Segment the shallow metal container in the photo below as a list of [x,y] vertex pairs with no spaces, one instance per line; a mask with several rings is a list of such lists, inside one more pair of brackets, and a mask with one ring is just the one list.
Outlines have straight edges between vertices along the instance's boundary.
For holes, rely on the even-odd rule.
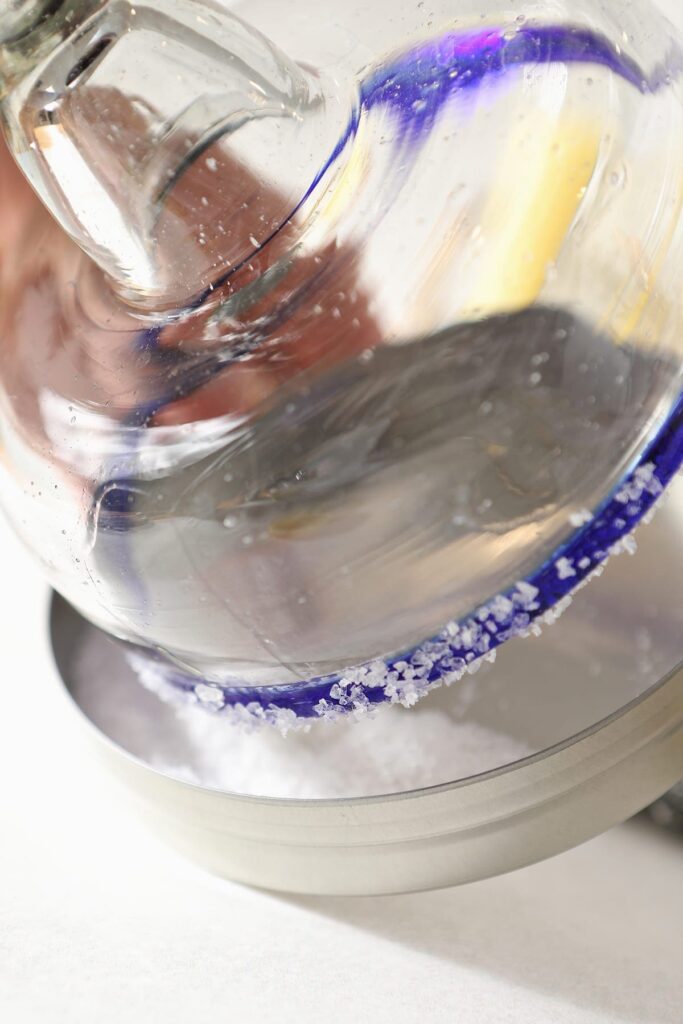
[[[539,638],[509,642],[495,663],[475,677],[464,717],[515,738],[531,751],[530,756],[468,778],[443,778],[437,773],[418,790],[332,799],[287,799],[239,794],[187,782],[155,768],[164,753],[195,767],[200,762],[193,738],[173,708],[142,688],[131,672],[121,649],[83,620],[59,597],[52,600],[51,633],[57,666],[71,699],[79,709],[97,752],[129,792],[132,806],[174,847],[215,873],[252,885],[299,893],[375,894],[434,888],[467,882],[515,869],[568,849],[640,811],[683,776],[683,485],[677,481],[652,525],[640,529],[637,555],[614,558],[602,576],[578,594],[562,618]],[[456,688],[436,693],[407,714],[418,716],[430,707],[447,709],[460,698]]]

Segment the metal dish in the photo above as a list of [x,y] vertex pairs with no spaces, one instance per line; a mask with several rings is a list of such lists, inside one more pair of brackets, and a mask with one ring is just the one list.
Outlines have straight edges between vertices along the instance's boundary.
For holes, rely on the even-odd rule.
[[[81,712],[98,753],[125,786],[144,820],[187,856],[216,873],[252,885],[300,893],[377,894],[442,887],[502,873],[561,852],[641,810],[683,777],[683,485],[678,481],[652,525],[640,530],[638,554],[612,559],[603,576],[579,594],[559,622],[538,638],[510,642],[491,666],[469,681],[470,692],[465,705],[458,687],[439,692],[406,714],[417,730],[420,716],[438,709],[501,732],[523,744],[529,756],[470,777],[444,777],[444,764],[427,769],[422,788],[370,796],[348,795],[335,799],[275,798],[221,790],[201,777],[202,756],[186,718],[140,686],[126,661],[124,650],[79,617],[60,597],[52,600],[51,633],[56,662],[68,693]],[[184,781],[176,770],[159,770],[164,762],[188,764],[195,782]]]

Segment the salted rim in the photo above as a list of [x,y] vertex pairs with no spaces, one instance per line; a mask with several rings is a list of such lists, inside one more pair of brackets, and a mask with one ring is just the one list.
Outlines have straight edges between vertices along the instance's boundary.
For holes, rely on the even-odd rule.
[[666,421],[634,466],[589,520],[526,578],[486,601],[472,615],[448,623],[437,635],[391,658],[373,660],[340,672],[290,684],[249,687],[220,684],[185,672],[163,660],[160,654],[132,646],[127,656],[142,683],[161,695],[200,704],[210,711],[247,722],[263,721],[287,730],[309,720],[364,713],[373,706],[394,702],[410,707],[435,688],[457,682],[465,673],[474,673],[484,660],[493,661],[498,647],[511,638],[540,632],[541,625],[553,623],[568,605],[574,592],[600,571],[610,556],[633,549],[632,531],[653,511],[656,503],[683,464],[683,392]]

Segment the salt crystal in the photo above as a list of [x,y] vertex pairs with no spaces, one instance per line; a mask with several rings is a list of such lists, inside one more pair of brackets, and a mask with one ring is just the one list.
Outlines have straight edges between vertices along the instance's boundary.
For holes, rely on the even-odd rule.
[[535,610],[539,607],[536,599],[539,593],[538,588],[526,582],[522,581],[517,584],[515,592],[512,596],[514,603],[518,604],[527,611]]
[[570,523],[573,527],[578,528],[592,521],[593,517],[592,513],[586,509],[582,509],[571,514],[569,518]]
[[222,707],[224,700],[223,694],[220,688],[202,683],[195,685],[194,691],[195,695],[200,703],[206,704],[216,707]]
[[637,548],[637,541],[633,535],[628,535],[622,539],[623,549],[625,551],[632,556],[636,554]]
[[567,557],[560,557],[555,563],[557,573],[559,580],[566,580],[577,575],[573,565],[573,560]]

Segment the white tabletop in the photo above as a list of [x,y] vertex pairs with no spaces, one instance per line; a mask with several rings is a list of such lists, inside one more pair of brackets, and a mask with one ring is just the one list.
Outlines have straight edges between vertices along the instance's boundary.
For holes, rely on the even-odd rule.
[[[213,878],[183,862],[144,831],[81,744],[81,730],[59,691],[48,652],[46,630],[47,592],[32,565],[0,523],[0,684],[4,688],[0,730],[0,1019],[11,1024],[186,1024],[190,1021],[229,1020],[242,1024],[278,1022],[441,1022],[455,1024],[680,1024],[683,1019],[683,842],[643,822],[627,824],[570,853],[512,875],[445,892],[386,898],[288,898],[251,891]],[[673,16],[683,20],[681,0],[661,0]]]

